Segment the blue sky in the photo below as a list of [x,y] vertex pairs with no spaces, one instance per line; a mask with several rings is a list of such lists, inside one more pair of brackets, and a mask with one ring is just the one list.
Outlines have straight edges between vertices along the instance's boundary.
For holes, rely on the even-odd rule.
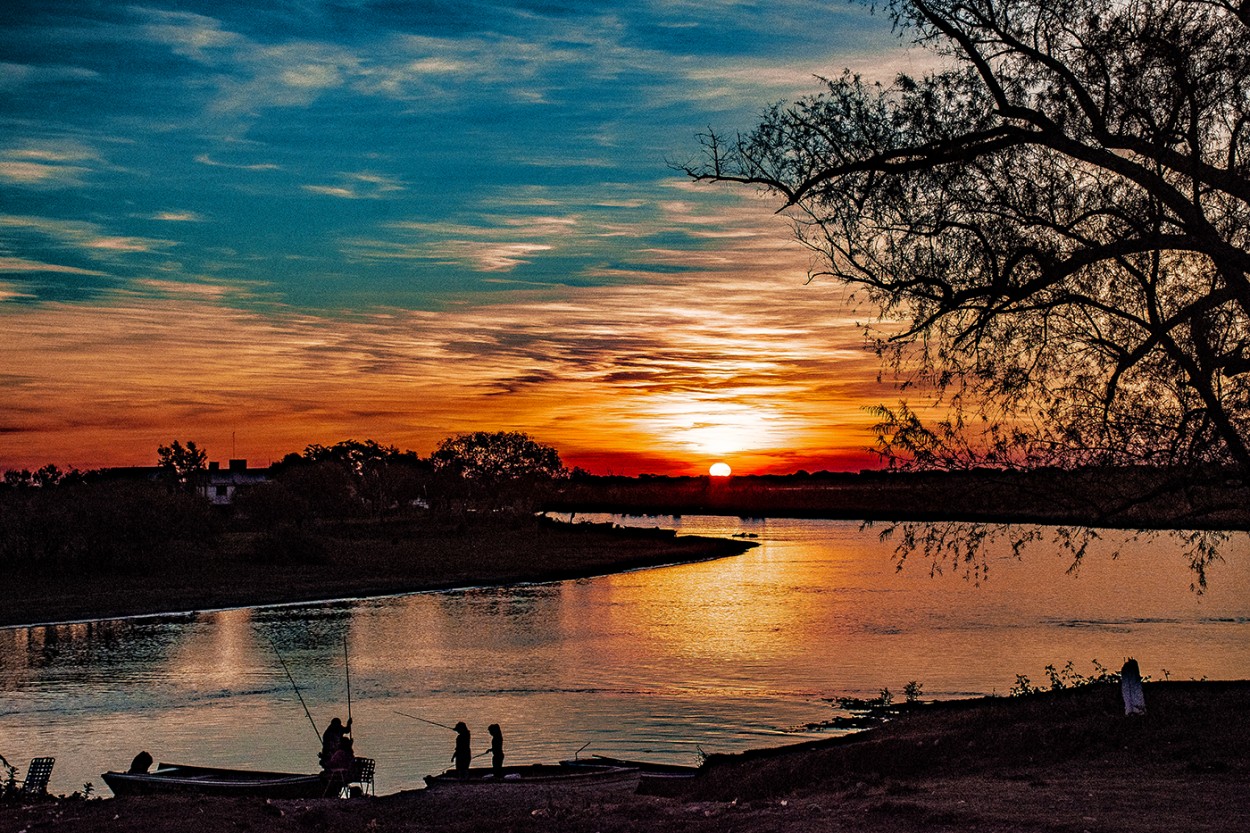
[[[814,75],[836,75],[846,67],[883,80],[915,68],[886,19],[859,4],[695,2],[671,3],[8,3],[0,15],[0,306],[0,378],[13,395],[0,420],[0,465],[145,463],[157,444],[180,436],[263,461],[314,442],[369,436],[426,453],[441,435],[480,428],[528,430],[573,456],[618,470],[697,470],[716,454],[751,455],[754,469],[783,468],[827,448],[861,447],[868,441],[770,435],[743,415],[789,396],[795,406],[776,417],[793,428],[866,392],[836,391],[849,369],[870,388],[871,363],[846,355],[857,331],[830,287],[802,290],[808,260],[766,203],[745,190],[687,183],[667,165],[697,153],[696,133],[709,127],[747,130],[763,105],[817,90]],[[769,348],[807,339],[813,348],[767,368]],[[741,436],[719,445],[692,441],[699,431]]]

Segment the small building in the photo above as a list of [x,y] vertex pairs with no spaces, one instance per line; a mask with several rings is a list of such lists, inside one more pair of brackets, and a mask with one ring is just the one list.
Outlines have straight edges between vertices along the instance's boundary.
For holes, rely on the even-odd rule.
[[195,490],[214,505],[223,506],[232,504],[239,490],[248,488],[269,481],[268,469],[248,469],[247,459],[230,459],[227,468],[223,469],[218,462],[209,462],[208,468],[199,473]]

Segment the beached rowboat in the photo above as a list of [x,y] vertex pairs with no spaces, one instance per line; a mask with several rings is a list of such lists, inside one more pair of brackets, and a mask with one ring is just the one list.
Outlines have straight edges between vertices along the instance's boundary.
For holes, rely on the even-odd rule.
[[487,787],[534,784],[555,784],[576,786],[583,783],[598,784],[618,780],[637,780],[638,769],[601,764],[573,767],[548,764],[533,764],[502,767],[500,776],[490,767],[471,767],[462,775],[453,769],[424,779],[428,787],[467,787],[478,786]]
[[665,774],[676,776],[694,776],[698,771],[697,767],[687,765],[623,759],[596,754],[589,758],[579,758],[562,760],[560,764],[567,767],[612,766],[634,769],[644,773]]
[[110,771],[102,774],[103,779],[116,796],[148,794],[191,793],[218,795],[253,796],[272,798],[302,798],[321,797],[327,793],[327,782],[321,775],[215,768],[161,763],[152,771],[135,773]]
[[678,795],[700,771],[698,767],[685,765],[623,759],[595,754],[592,758],[563,760],[560,764],[572,768],[577,768],[597,765],[610,765],[637,770],[639,781],[637,789],[638,794],[666,796]]

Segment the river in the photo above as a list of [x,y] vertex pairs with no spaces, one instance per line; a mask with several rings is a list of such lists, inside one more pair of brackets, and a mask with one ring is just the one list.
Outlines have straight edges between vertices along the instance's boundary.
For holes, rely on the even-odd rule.
[[23,770],[32,756],[55,755],[52,792],[80,791],[87,782],[107,796],[100,772],[125,766],[143,748],[160,761],[298,771],[316,770],[317,732],[334,716],[348,717],[348,670],[357,753],[377,760],[380,793],[419,787],[422,776],[449,766],[454,733],[408,716],[449,725],[463,719],[474,732],[475,752],[488,747],[487,723],[501,723],[510,763],[560,760],[579,752],[695,764],[700,752],[727,752],[810,739],[803,726],[835,715],[831,698],[895,693],[914,680],[926,699],[1009,693],[1019,673],[1043,683],[1048,663],[1091,674],[1094,659],[1115,671],[1129,655],[1154,679],[1242,679],[1250,676],[1250,545],[1244,532],[1225,544],[1205,595],[1196,595],[1180,544],[1169,536],[1134,542],[1125,533],[1105,532],[1075,575],[1048,530],[1016,560],[1004,544],[992,545],[989,578],[978,586],[953,573],[931,577],[927,562],[915,558],[899,572],[879,531],[852,522],[684,516],[613,519],[620,523],[677,528],[680,534],[753,535],[761,546],[739,557],[565,582],[0,630],[0,753]]

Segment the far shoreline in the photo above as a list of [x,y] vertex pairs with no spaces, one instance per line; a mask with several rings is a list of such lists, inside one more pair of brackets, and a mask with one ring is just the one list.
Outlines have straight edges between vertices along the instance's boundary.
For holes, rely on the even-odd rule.
[[[391,599],[430,594],[463,592],[503,588],[535,586],[587,579],[593,579],[654,569],[698,563],[736,556],[757,545],[751,541],[750,546],[740,552],[730,552],[695,558],[686,558],[629,566],[592,573],[578,573],[501,582],[482,582],[333,597],[235,604],[216,607],[199,607],[192,609],[168,610],[120,615],[91,616],[76,619],[9,624],[0,624],[0,630],[72,626],[102,621],[159,620],[251,609],[276,609],[309,606],[327,606],[346,605],[366,601]],[[703,538],[706,536],[687,536],[687,538]]]
[[758,544],[738,539],[674,535],[671,530],[615,527],[601,524],[550,522],[533,527],[484,524],[447,530],[402,522],[358,530],[354,536],[328,536],[330,552],[321,564],[262,564],[239,556],[237,540],[206,551],[173,554],[157,569],[99,575],[86,574],[14,576],[13,592],[0,600],[0,630],[72,626],[106,620],[181,617],[236,609],[329,605],[421,594],[552,583],[732,557],[753,549]]

